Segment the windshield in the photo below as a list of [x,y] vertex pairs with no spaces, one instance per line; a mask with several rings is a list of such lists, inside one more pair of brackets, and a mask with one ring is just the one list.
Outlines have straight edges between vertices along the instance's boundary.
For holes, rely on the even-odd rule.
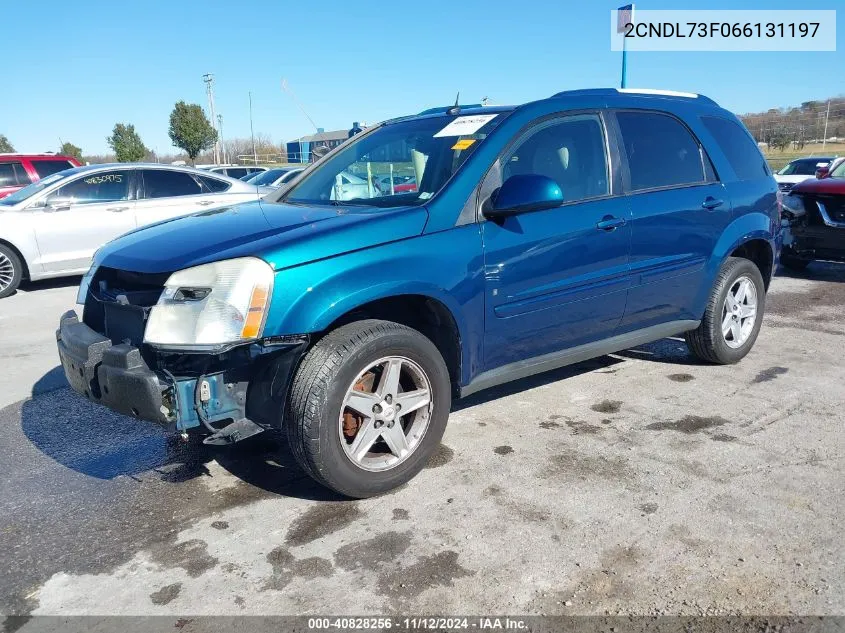
[[490,113],[478,115],[440,116],[389,123],[359,137],[345,148],[323,162],[310,174],[288,191],[282,200],[293,203],[324,204],[357,204],[382,207],[392,207],[422,204],[438,192],[469,156],[503,118],[503,114]]
[[49,186],[68,176],[63,172],[59,172],[29,185],[6,197],[0,199],[0,205],[11,206],[26,200],[31,197],[39,193]]
[[276,179],[283,175],[288,170],[280,169],[271,169],[255,175],[248,181],[251,183],[259,186],[268,185],[272,185]]
[[845,178],[845,161],[842,161],[830,172],[829,177],[840,178]]
[[811,176],[815,174],[817,167],[829,163],[828,159],[821,158],[817,159],[792,161],[779,172],[779,175],[804,175]]

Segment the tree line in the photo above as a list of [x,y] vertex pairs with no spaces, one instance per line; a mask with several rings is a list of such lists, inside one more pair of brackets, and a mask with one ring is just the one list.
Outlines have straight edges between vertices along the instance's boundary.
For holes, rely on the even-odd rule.
[[[173,145],[183,151],[193,165],[200,153],[214,146],[218,138],[218,133],[206,116],[201,106],[197,104],[188,104],[181,100],[175,104],[170,116],[168,133]],[[117,123],[106,140],[113,153],[115,162],[136,162],[146,159],[155,154],[146,147],[133,124]],[[59,154],[76,157],[81,162],[83,158],[82,149],[70,142],[63,142],[59,149]],[[15,148],[5,135],[0,134],[0,153],[15,152]]]
[[739,117],[758,142],[764,144],[773,149],[783,151],[790,147],[799,150],[809,143],[820,142],[824,139],[836,139],[840,141],[845,137],[845,97],[840,96],[821,101],[813,100],[804,102],[799,106],[769,109],[765,112],[745,114]]

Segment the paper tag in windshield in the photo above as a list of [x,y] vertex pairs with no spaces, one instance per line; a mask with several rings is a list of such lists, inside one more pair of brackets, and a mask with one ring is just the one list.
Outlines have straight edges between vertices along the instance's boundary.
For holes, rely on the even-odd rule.
[[483,115],[459,116],[434,135],[434,137],[444,137],[470,135],[475,133],[488,122],[497,116],[497,114],[487,114]]

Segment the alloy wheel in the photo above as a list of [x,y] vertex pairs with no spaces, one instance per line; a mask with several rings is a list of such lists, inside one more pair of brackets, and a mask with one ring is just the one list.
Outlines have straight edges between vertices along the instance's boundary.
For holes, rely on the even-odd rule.
[[722,334],[727,345],[735,349],[741,347],[749,338],[754,328],[757,316],[758,299],[756,287],[750,278],[741,275],[731,286],[726,296],[722,312]]
[[423,369],[411,359],[399,356],[391,356],[377,360],[360,373],[347,390],[341,410],[338,427],[341,443],[347,457],[359,468],[370,471],[384,471],[392,469],[410,457],[420,444],[429,426],[433,404],[431,384]]

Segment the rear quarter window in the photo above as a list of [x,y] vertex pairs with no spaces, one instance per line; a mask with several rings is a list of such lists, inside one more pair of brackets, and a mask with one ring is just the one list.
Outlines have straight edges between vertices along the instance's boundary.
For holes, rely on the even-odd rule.
[[712,116],[703,116],[700,120],[713,137],[730,164],[738,180],[751,180],[770,177],[771,173],[765,160],[755,142],[748,132],[739,124],[728,119]]
[[230,188],[231,184],[225,181],[206,176],[196,176],[201,182],[205,190],[212,193],[217,193],[225,191]]

